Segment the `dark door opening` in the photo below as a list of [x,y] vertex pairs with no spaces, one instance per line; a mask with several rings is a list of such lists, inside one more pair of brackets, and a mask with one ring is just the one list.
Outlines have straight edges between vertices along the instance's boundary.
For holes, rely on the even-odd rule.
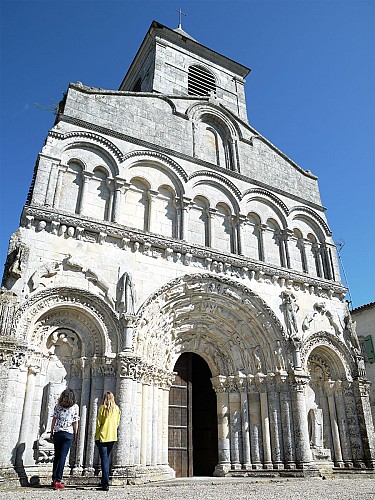
[[216,397],[210,380],[211,372],[206,362],[198,355],[191,353],[184,353],[177,361],[174,370],[178,373],[171,388],[169,403],[169,464],[176,472],[176,477],[205,476],[212,476],[218,460],[218,443]]

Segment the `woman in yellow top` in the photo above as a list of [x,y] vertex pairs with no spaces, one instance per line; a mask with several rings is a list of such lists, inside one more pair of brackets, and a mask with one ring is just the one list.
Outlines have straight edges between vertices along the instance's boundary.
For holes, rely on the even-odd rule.
[[117,430],[120,420],[120,410],[116,404],[114,396],[112,392],[105,392],[102,403],[99,409],[97,420],[95,438],[95,442],[98,448],[101,461],[102,477],[100,490],[109,491],[109,457],[115,442],[117,441]]

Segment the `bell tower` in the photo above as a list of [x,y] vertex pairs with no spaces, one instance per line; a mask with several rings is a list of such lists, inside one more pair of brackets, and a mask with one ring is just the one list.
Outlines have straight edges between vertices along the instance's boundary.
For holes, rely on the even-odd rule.
[[246,106],[244,88],[245,78],[250,71],[248,68],[202,45],[183,30],[180,26],[173,30],[157,22],[153,21],[119,89],[121,91],[155,93],[196,100],[200,98],[203,100],[212,99],[216,104],[224,106],[238,117],[247,122]]

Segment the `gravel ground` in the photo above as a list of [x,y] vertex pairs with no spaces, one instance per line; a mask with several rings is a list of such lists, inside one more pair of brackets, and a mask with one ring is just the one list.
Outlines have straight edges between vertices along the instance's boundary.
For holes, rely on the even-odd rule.
[[122,499],[147,500],[191,500],[195,499],[210,500],[308,500],[357,500],[362,499],[366,500],[375,499],[375,479],[366,478],[352,479],[271,479],[265,480],[247,479],[210,479],[193,479],[189,484],[185,481],[180,484],[175,480],[172,485],[167,482],[136,486],[112,487],[109,492],[96,491],[96,489],[67,487],[63,490],[55,491],[48,487],[30,488],[7,488],[4,484],[0,486],[0,499],[9,500],[42,500],[46,499],[65,500],[88,500],[102,498],[108,500]]

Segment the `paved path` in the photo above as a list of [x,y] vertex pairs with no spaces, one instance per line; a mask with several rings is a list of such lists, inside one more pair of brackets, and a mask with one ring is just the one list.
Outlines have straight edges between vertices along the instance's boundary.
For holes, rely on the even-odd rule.
[[155,483],[139,486],[112,487],[109,492],[96,491],[95,489],[83,488],[68,488],[58,491],[53,491],[50,487],[28,488],[14,487],[9,489],[4,484],[0,486],[0,499],[9,500],[90,500],[94,499],[117,500],[229,500],[360,500],[375,500],[375,479],[364,478],[338,479],[265,479],[210,478],[194,479],[188,481],[179,482],[177,479],[172,482]]

